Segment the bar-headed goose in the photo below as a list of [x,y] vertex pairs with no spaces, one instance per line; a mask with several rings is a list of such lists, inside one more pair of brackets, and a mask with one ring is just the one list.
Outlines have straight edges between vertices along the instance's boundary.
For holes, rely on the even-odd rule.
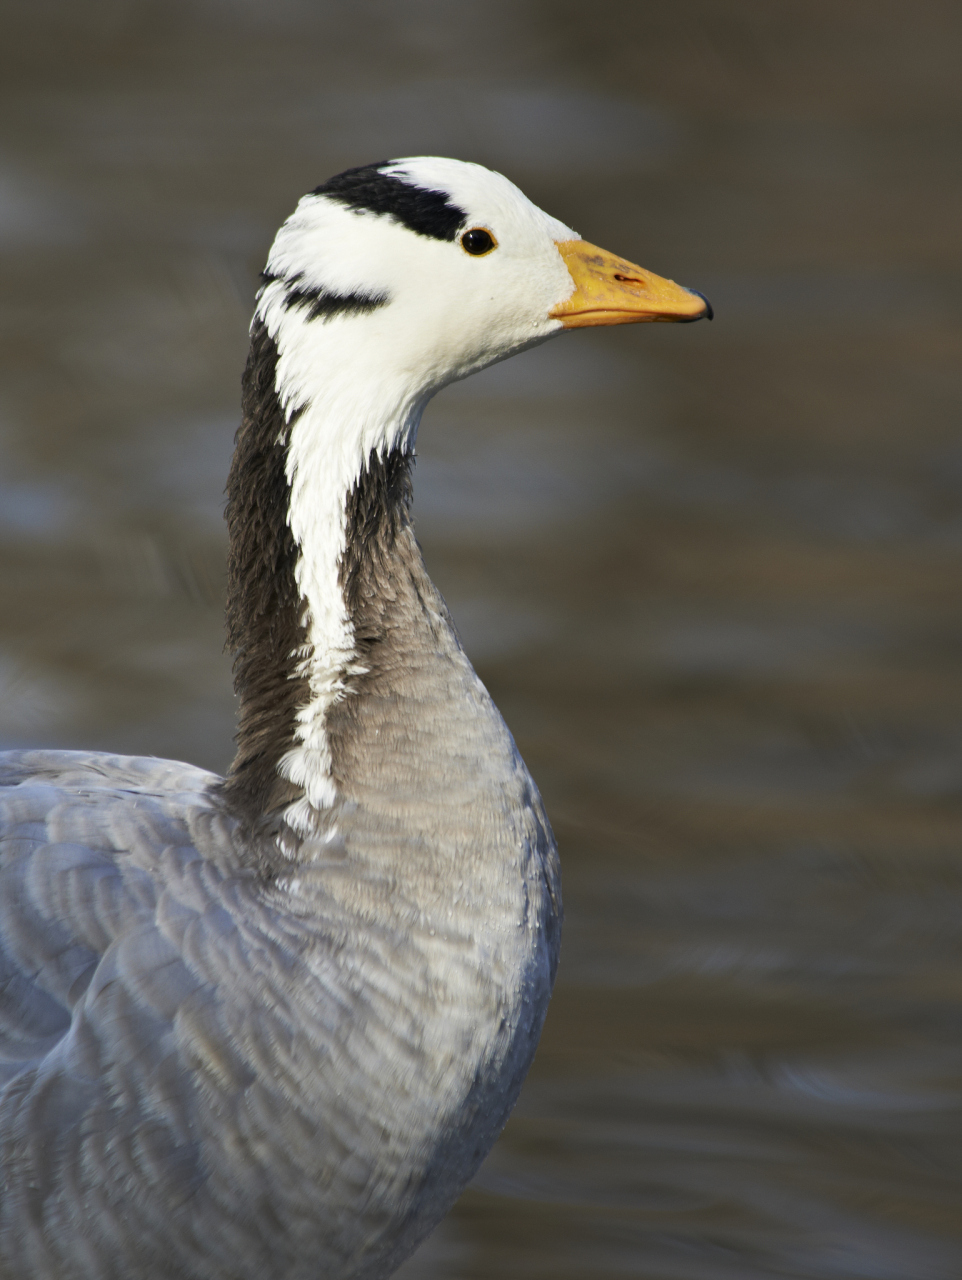
[[388,1276],[439,1221],[479,1165],[510,1113],[536,1047],[558,961],[561,912],[557,852],[541,800],[507,728],[462,650],[443,602],[427,576],[410,524],[410,466],[421,410],[439,387],[572,327],[711,317],[705,299],[586,243],[493,171],[449,159],[415,158],[348,170],[303,198],[274,240],[255,311],[227,509],[230,537],[228,625],[240,711],[236,760],[225,779],[180,762],[31,749],[0,756],[0,1273],[21,1280],[331,1280]]

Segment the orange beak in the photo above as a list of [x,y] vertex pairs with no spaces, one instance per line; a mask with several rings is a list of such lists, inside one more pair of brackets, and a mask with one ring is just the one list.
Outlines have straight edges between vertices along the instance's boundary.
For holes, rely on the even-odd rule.
[[550,318],[559,319],[566,328],[645,322],[687,322],[714,317],[711,305],[703,295],[685,288],[582,240],[557,241],[557,247],[574,282],[574,293],[550,312]]

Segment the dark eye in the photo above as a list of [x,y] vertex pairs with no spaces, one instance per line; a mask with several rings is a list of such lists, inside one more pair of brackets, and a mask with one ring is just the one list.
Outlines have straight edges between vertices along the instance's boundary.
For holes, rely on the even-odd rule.
[[490,232],[482,228],[474,228],[465,232],[461,237],[461,244],[465,251],[474,256],[481,256],[488,253],[496,247],[496,242]]

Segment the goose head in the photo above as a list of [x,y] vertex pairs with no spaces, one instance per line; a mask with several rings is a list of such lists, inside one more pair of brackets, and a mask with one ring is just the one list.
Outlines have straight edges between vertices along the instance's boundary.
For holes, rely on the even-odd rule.
[[444,385],[571,328],[651,321],[688,321],[712,315],[704,297],[582,240],[576,232],[536,207],[510,180],[479,165],[435,157],[415,157],[347,170],[304,197],[278,234],[270,254],[257,310],[279,347],[278,389],[285,404],[352,399],[356,426],[363,436],[370,395],[376,384],[378,404],[369,407],[399,435],[411,435],[426,400]]

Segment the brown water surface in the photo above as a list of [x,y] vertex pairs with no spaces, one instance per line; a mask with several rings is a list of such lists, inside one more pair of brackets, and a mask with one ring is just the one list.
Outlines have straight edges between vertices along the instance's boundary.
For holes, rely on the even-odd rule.
[[433,151],[491,163],[591,240],[709,293],[716,323],[572,334],[443,393],[425,415],[417,478],[417,522],[429,564],[543,791],[562,845],[568,918],[562,972],[540,1053],[514,1118],[474,1184],[405,1277],[517,1280],[758,1280],[777,1277],[955,1280],[962,1275],[962,437],[962,164],[962,9],[947,2],[699,0],[321,3],[244,0],[41,0],[5,6],[0,59],[0,745],[53,744],[168,755],[222,770],[230,759],[233,707],[221,622],[225,546],[221,506],[256,278],[276,226],[303,192],[348,164]]

